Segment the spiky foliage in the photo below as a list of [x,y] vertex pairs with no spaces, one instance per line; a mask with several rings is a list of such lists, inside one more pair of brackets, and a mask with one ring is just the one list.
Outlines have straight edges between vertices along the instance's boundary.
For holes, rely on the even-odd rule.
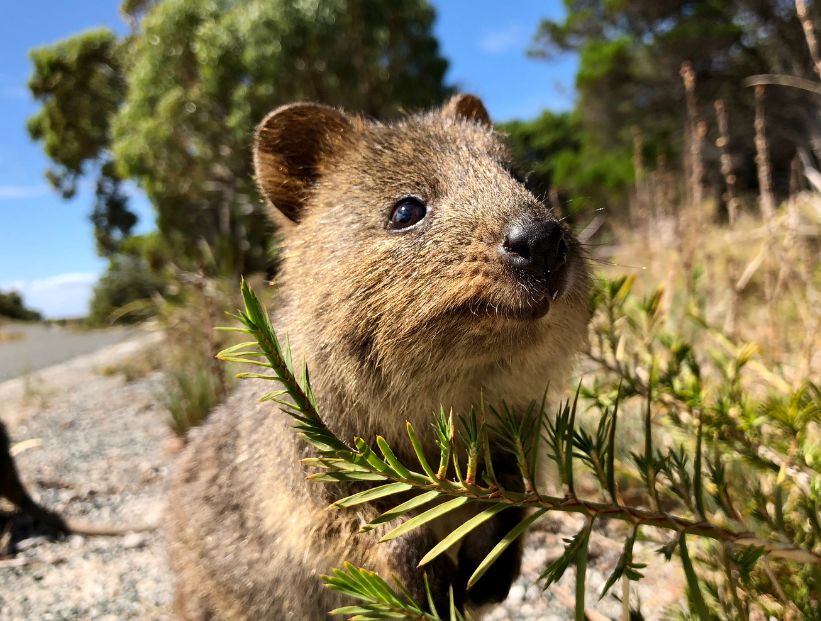
[[[462,418],[460,434],[453,415],[441,410],[432,426],[441,457],[436,471],[426,458],[418,433],[409,422],[406,430],[417,464],[402,464],[384,438],[377,436],[372,444],[356,437],[351,445],[336,437],[323,422],[305,368],[296,373],[290,352],[276,337],[267,315],[251,289],[243,282],[245,309],[236,316],[254,339],[221,352],[222,360],[250,363],[274,372],[242,375],[276,381],[283,388],[262,397],[276,402],[295,419],[296,427],[319,455],[304,461],[317,470],[309,478],[321,482],[372,481],[374,486],[335,502],[335,508],[344,509],[400,493],[413,495],[364,526],[363,530],[396,522],[380,541],[389,541],[469,504],[476,506],[476,514],[440,541],[419,562],[424,567],[485,521],[512,506],[533,509],[491,551],[468,580],[471,587],[500,555],[541,516],[551,512],[574,512],[586,517],[581,531],[567,539],[564,551],[541,575],[546,589],[574,565],[576,569],[576,619],[584,619],[585,574],[590,533],[599,520],[620,520],[629,526],[622,553],[602,595],[620,578],[640,580],[644,566],[632,560],[633,547],[641,527],[654,527],[669,534],[660,551],[667,559],[677,553],[685,573],[691,614],[698,618],[748,618],[752,607],[773,615],[790,608],[809,618],[818,617],[821,558],[818,513],[821,477],[809,426],[819,422],[821,394],[812,384],[759,397],[745,391],[740,373],[754,360],[750,346],[711,354],[711,363],[722,367],[721,382],[708,383],[695,350],[685,341],[664,332],[660,292],[640,301],[630,293],[630,279],[601,283],[596,296],[595,343],[590,355],[604,370],[590,386],[582,386],[551,418],[542,402],[519,412],[484,407]],[[442,618],[429,602],[428,611],[397,584],[395,589],[367,570],[346,566],[324,579],[329,587],[360,600],[360,604],[335,611],[352,619],[412,618],[433,620]],[[636,405],[643,424],[643,451],[617,456],[616,426],[627,405]],[[495,477],[491,455],[498,450],[510,452],[519,466],[524,492],[503,488]],[[555,464],[561,489],[553,494],[537,488],[535,476],[541,451]],[[652,426],[664,417],[677,432],[679,443],[660,448]],[[640,481],[643,502],[623,502],[621,480]],[[579,481],[586,476],[598,483],[605,501],[582,496]],[[588,402],[596,424],[587,429],[581,425],[580,396]],[[755,468],[755,477],[735,477],[736,465]],[[710,541],[719,554],[710,554],[702,541]],[[451,606],[450,619],[462,618]],[[458,456],[467,455],[466,469]]]
[[617,398],[645,403],[645,440],[652,443],[651,427],[664,438],[666,446],[632,456],[652,497],[674,501],[699,519],[779,544],[779,555],[766,554],[766,562],[756,563],[765,551],[753,545],[743,550],[722,546],[697,557],[706,570],[699,575],[724,576],[701,584],[710,596],[700,603],[694,596],[694,576],[688,575],[691,604],[698,611],[704,605],[712,616],[723,618],[748,618],[752,609],[780,618],[797,614],[809,619],[821,616],[821,574],[818,563],[788,550],[789,545],[819,555],[821,532],[818,527],[821,486],[821,390],[809,379],[788,381],[776,368],[761,362],[755,343],[737,343],[705,319],[704,302],[699,295],[699,273],[693,272],[691,294],[680,303],[674,321],[664,309],[664,291],[660,288],[643,299],[633,293],[634,279],[626,277],[600,281],[593,301],[595,309],[589,358],[596,366],[592,382],[581,391],[599,409],[610,406]]

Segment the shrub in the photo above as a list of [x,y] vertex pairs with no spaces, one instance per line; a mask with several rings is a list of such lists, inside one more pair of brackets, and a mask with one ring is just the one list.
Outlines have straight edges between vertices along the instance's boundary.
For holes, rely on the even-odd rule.
[[154,300],[155,296],[161,296],[166,292],[167,284],[163,276],[150,270],[148,264],[142,257],[131,255],[113,257],[107,270],[94,288],[88,320],[91,325],[103,325],[115,322],[136,323],[152,317],[156,311]]
[[42,316],[39,312],[29,309],[25,305],[21,294],[15,291],[4,292],[0,291],[0,318],[3,318],[26,321],[34,321],[41,320]]
[[214,378],[207,368],[197,367],[180,371],[171,371],[166,374],[163,388],[162,401],[170,416],[169,424],[176,435],[183,437],[193,427],[202,423],[215,405],[221,401],[223,391],[218,385],[219,380]]

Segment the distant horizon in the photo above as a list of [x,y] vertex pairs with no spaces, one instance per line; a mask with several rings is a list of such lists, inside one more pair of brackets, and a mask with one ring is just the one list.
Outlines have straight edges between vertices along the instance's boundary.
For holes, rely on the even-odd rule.
[[[32,67],[27,54],[33,48],[49,45],[90,28],[104,26],[124,35],[129,29],[118,14],[119,0],[100,2],[86,0],[56,5],[48,0],[35,0],[11,5],[0,34],[0,51],[6,62],[0,73],[0,178],[0,291],[16,290],[23,296],[25,304],[48,318],[76,318],[86,315],[93,286],[107,266],[107,260],[96,255],[93,228],[89,218],[93,201],[93,181],[83,178],[76,196],[68,202],[60,198],[43,177],[50,163],[40,144],[30,141],[24,123],[38,108],[26,86]],[[549,61],[529,59],[525,53],[541,18],[556,18],[565,11],[560,3],[545,3],[535,0],[517,2],[515,12],[491,0],[478,0],[473,2],[433,0],[437,16],[434,31],[440,43],[441,54],[451,63],[445,81],[462,91],[480,95],[495,121],[536,118],[543,110],[563,111],[573,107],[577,57],[570,55]],[[146,234],[155,229],[155,216],[149,201],[135,185],[129,182],[130,208],[141,218],[133,234]],[[47,22],[41,19],[46,13],[51,17]]]

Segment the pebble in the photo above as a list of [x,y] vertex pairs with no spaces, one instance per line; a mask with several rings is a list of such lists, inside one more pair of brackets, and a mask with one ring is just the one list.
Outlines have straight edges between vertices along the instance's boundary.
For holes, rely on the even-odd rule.
[[16,546],[17,552],[24,552],[48,540],[47,536],[33,536],[35,537],[30,537],[17,542]]
[[128,549],[134,549],[142,547],[147,544],[147,540],[144,534],[138,533],[129,533],[122,538],[121,544],[123,548]]

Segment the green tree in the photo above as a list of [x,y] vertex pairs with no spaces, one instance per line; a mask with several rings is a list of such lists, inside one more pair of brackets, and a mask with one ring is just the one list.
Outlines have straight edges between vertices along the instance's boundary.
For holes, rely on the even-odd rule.
[[170,284],[173,274],[169,273],[171,258],[167,247],[157,233],[147,235],[133,236],[124,241],[119,252],[111,257],[107,270],[95,286],[88,319],[91,325],[104,325],[114,321],[135,322],[146,319],[154,314],[158,308],[156,298],[174,297],[175,289]]
[[70,196],[79,177],[94,169],[98,175],[98,197],[93,218],[101,251],[116,250],[133,225],[120,187],[121,179],[135,180],[156,209],[159,232],[182,266],[226,275],[263,269],[268,261],[271,230],[251,177],[250,143],[254,126],[270,108],[292,101],[311,99],[382,117],[439,103],[449,92],[442,81],[447,67],[431,30],[435,14],[425,0],[406,0],[391,4],[370,0],[339,0],[300,2],[293,0],[138,0],[122,5],[135,29],[130,36],[120,39],[107,30],[90,32],[33,52],[34,70],[30,88],[43,107],[30,122],[31,136],[40,141],[56,166],[50,173],[57,187]]
[[[577,110],[582,130],[589,135],[592,154],[630,153],[632,128],[639,127],[644,138],[646,160],[652,163],[658,156],[675,157],[683,151],[685,124],[684,94],[679,73],[682,62],[690,60],[696,73],[697,93],[701,117],[714,127],[713,101],[723,98],[730,118],[730,148],[734,154],[742,188],[755,186],[753,132],[753,93],[741,85],[746,76],[763,73],[784,73],[812,78],[812,65],[792,0],[742,0],[734,3],[717,0],[688,0],[684,2],[659,2],[655,0],[565,0],[566,14],[561,20],[543,20],[533,41],[531,54],[545,59],[562,52],[579,53],[580,65],[576,80],[579,96]],[[821,133],[816,102],[799,90],[770,88],[767,101],[770,147],[778,186],[786,190],[788,166],[797,145],[809,146]],[[812,13],[819,24],[821,5],[813,2]],[[714,159],[719,155],[710,149],[705,155]]]
[[617,207],[633,178],[633,173],[629,154],[618,148],[606,153],[584,128],[579,113],[556,113],[546,111],[532,121],[514,121],[501,125],[500,129],[508,134],[510,145],[520,174],[531,191],[546,201],[551,191],[556,191],[564,214],[572,216],[588,209],[592,206],[607,207]]
[[577,122],[570,113],[555,113],[545,110],[538,118],[529,121],[515,120],[499,125],[499,129],[506,134],[517,166],[517,173],[522,177],[529,188],[540,197],[546,197],[551,190],[559,189],[556,178],[556,158],[558,154],[566,152],[577,152],[580,148]]
[[43,147],[53,164],[45,174],[49,182],[65,198],[72,198],[76,192],[78,179],[84,175],[96,176],[95,202],[92,215],[99,254],[106,256],[117,252],[120,242],[129,235],[138,218],[128,209],[127,200],[121,189],[121,180],[111,160],[111,121],[124,101],[126,89],[122,66],[125,46],[110,30],[98,29],[81,34],[51,46],[33,50],[30,55],[35,68],[28,85],[34,97],[42,103],[41,109],[29,119],[28,128],[31,138],[43,142]]
[[26,307],[20,293],[13,291],[4,292],[0,291],[0,318],[28,321],[33,321],[40,320],[42,317],[40,313]]

